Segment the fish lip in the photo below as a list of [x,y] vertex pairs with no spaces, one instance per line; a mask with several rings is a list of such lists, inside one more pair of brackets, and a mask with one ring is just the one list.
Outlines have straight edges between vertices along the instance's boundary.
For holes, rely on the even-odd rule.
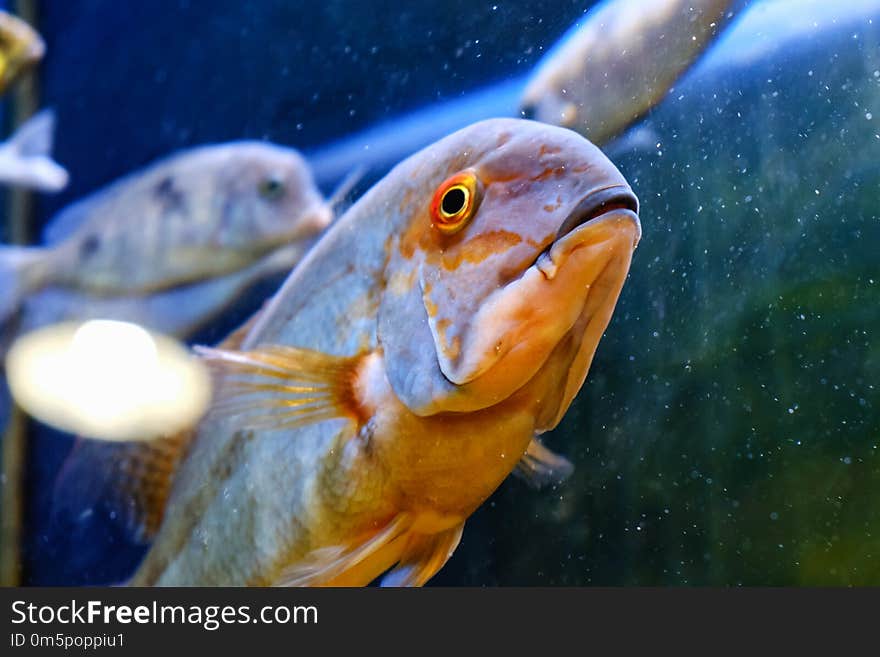
[[308,211],[293,225],[292,229],[277,240],[277,246],[283,246],[295,241],[316,237],[325,231],[333,222],[335,218],[335,214],[329,204],[323,203]]
[[617,184],[596,190],[583,197],[569,213],[558,230],[555,240],[543,251],[539,254],[532,266],[537,268],[549,281],[553,279],[565,257],[564,253],[580,242],[591,239],[589,236],[598,225],[608,222],[629,222],[633,229],[632,248],[635,249],[641,237],[641,227],[638,215],[638,200],[628,185]]
[[569,234],[586,225],[600,220],[611,212],[619,212],[630,215],[638,224],[638,199],[628,185],[617,184],[592,191],[581,199],[574,207],[560,226],[556,238],[557,242]]

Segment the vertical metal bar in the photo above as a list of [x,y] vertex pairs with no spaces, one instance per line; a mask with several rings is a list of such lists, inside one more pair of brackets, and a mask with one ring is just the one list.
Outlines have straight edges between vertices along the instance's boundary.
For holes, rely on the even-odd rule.
[[[11,190],[9,201],[10,237],[12,242],[19,244],[28,244],[31,240],[35,206],[33,193],[26,189],[16,188]],[[17,83],[12,91],[12,117],[14,126],[18,126],[36,113],[39,108],[39,94],[38,67],[35,67]],[[37,29],[37,0],[16,0],[12,4],[17,15]]]
[[[0,499],[0,585],[7,586],[20,585],[22,578],[22,551],[24,504],[24,486],[27,445],[27,418],[20,409],[13,405],[3,437],[1,490]],[[33,194],[24,189],[12,189],[8,197],[8,208],[9,232],[11,243],[29,244],[33,223],[35,207]],[[37,111],[39,102],[37,73],[35,69],[17,83],[12,92],[11,100],[12,112],[12,126],[18,126]],[[17,15],[37,29],[37,0],[14,0],[9,6]]]

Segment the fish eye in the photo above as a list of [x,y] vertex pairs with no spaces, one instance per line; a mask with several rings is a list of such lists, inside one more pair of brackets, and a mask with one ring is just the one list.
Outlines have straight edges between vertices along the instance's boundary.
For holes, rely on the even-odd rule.
[[481,197],[481,185],[475,174],[471,171],[465,171],[451,177],[442,183],[435,192],[430,209],[431,219],[434,226],[443,233],[450,235],[459,231],[465,226],[475,213]]
[[100,246],[100,237],[94,234],[90,234],[84,239],[79,248],[80,256],[84,258],[89,258],[95,254]]
[[441,208],[443,215],[448,217],[456,214],[466,207],[469,194],[468,190],[461,186],[454,186],[446,191],[441,202]]
[[270,177],[260,182],[259,187],[259,194],[264,198],[271,200],[276,200],[282,197],[284,194],[285,189],[282,181],[276,177]]

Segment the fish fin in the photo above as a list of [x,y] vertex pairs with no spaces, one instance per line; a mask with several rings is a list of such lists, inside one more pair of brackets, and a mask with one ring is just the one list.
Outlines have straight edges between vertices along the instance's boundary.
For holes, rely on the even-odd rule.
[[197,346],[193,349],[209,364],[215,379],[215,395],[210,414],[234,417],[243,428],[260,429],[285,429],[294,428],[329,419],[348,417],[360,422],[364,419],[353,388],[361,356],[347,357],[332,356],[321,352],[292,347],[268,345],[251,351],[241,351]]
[[349,172],[345,177],[337,186],[330,197],[327,202],[330,207],[334,209],[334,213],[337,217],[342,215],[352,203],[349,199],[349,195],[366,174],[369,169],[364,165],[358,165]]
[[4,323],[17,312],[25,296],[41,287],[45,274],[44,270],[46,250],[41,248],[10,246],[2,246],[0,250],[0,324]]
[[66,187],[69,180],[69,173],[51,158],[55,123],[55,116],[53,110],[45,110],[25,121],[3,146],[9,156],[15,160],[23,175],[4,182],[11,185],[24,187],[46,192],[56,192]]
[[53,144],[55,125],[55,114],[53,110],[46,109],[31,117],[20,126],[6,143],[23,158],[42,156],[50,156]]
[[441,569],[451,556],[457,547],[461,538],[464,526],[464,522],[452,528],[435,534],[411,534],[397,565],[383,577],[380,583],[381,587],[405,587],[422,586]]
[[[409,514],[401,513],[396,516],[386,525],[345,546],[334,546],[315,549],[303,558],[283,569],[276,580],[275,586],[318,586],[367,584],[397,559],[413,521]],[[393,555],[389,563],[387,555],[389,551]]]
[[514,473],[521,477],[534,488],[541,488],[547,485],[561,483],[570,476],[574,468],[571,462],[547,448],[534,437],[529,444],[523,456],[517,464]]
[[192,432],[181,433],[147,442],[116,443],[80,438],[63,465],[53,492],[53,515],[75,520],[84,514],[91,513],[98,504],[103,505],[135,542],[147,543],[154,537],[160,526],[176,469],[193,436]]

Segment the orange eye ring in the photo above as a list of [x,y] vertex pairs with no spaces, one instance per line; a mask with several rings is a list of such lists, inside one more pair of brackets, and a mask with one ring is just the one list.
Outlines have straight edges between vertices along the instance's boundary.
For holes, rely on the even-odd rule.
[[442,233],[448,235],[454,234],[461,230],[475,214],[482,196],[482,187],[479,180],[472,171],[468,170],[452,176],[442,183],[437,189],[431,202],[430,209],[431,220],[434,226]]

